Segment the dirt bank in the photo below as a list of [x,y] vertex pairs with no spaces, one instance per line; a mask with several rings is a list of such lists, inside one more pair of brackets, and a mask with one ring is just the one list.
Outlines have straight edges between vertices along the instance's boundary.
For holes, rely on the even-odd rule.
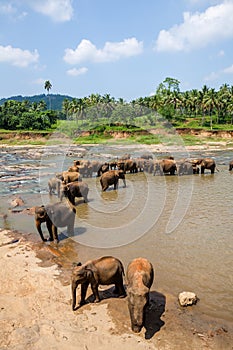
[[[8,141],[13,139],[18,140],[32,141],[39,140],[46,142],[47,140],[52,138],[65,139],[68,137],[63,134],[55,131],[53,132],[22,132],[24,131],[15,132],[11,132],[0,132],[0,139],[3,143],[3,140]],[[189,135],[196,136],[199,138],[204,138],[219,139],[221,138],[229,140],[233,139],[233,131],[229,130],[207,130],[203,129],[181,128],[176,129],[177,134],[182,135]],[[109,130],[104,132],[105,135],[109,135],[115,139],[123,139],[128,138],[133,135],[146,135],[151,133],[154,134],[159,134],[163,131],[160,129],[152,129],[149,131],[145,130],[129,131],[113,131]],[[87,131],[79,132],[77,136],[89,136],[93,134],[103,134],[97,131]],[[167,131],[164,132],[167,133]]]
[[0,230],[0,277],[1,281],[0,290],[0,349],[32,350],[55,349],[81,349],[86,350],[103,349],[142,349],[149,350],[156,349],[165,350],[208,349],[225,350],[232,349],[233,339],[232,330],[229,325],[224,324],[219,321],[207,319],[203,316],[199,317],[195,310],[195,306],[182,309],[174,296],[165,295],[158,291],[151,291],[151,299],[150,306],[147,312],[145,326],[139,335],[133,334],[130,328],[130,323],[126,299],[113,298],[111,291],[100,288],[101,294],[105,299],[98,304],[87,304],[74,312],[71,309],[70,276],[71,263],[64,269],[61,262],[64,254],[61,241],[58,246],[51,244],[44,244],[39,241],[33,243],[30,239],[30,235],[26,236],[15,232]]

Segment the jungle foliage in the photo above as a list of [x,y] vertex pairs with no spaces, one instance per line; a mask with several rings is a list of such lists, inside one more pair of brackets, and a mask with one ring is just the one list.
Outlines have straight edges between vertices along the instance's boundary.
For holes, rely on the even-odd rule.
[[200,90],[194,89],[188,91],[180,92],[180,82],[176,79],[168,77],[158,86],[154,94],[150,96],[140,98],[127,102],[123,98],[116,99],[108,94],[103,95],[95,94],[82,98],[63,97],[62,104],[60,111],[54,109],[54,99],[56,95],[49,95],[51,108],[48,109],[48,103],[42,100],[34,102],[26,100],[21,101],[13,100],[6,100],[0,107],[0,128],[12,130],[15,129],[35,129],[42,130],[50,128],[52,125],[56,125],[58,120],[62,119],[68,121],[71,129],[65,131],[74,134],[76,129],[83,130],[89,130],[96,127],[103,128],[117,126],[127,128],[132,125],[142,128],[159,128],[163,118],[163,127],[166,122],[174,127],[218,129],[226,129],[231,130],[233,122],[233,87],[226,84],[222,85],[218,91],[205,85]]

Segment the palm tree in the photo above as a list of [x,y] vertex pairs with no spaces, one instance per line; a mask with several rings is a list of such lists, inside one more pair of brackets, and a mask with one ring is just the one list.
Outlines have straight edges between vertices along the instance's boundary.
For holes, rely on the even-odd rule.
[[210,118],[210,127],[212,131],[212,117],[214,109],[216,105],[216,93],[214,88],[212,88],[204,95],[203,100],[203,102],[204,110],[208,110],[208,111]]
[[46,80],[44,86],[44,87],[47,91],[49,99],[49,105],[51,111],[51,101],[50,97],[49,92],[52,87],[52,85],[50,81],[48,80]]

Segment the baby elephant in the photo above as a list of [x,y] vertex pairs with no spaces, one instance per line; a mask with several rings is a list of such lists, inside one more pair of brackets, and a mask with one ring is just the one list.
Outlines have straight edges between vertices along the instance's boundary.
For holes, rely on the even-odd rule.
[[63,227],[67,226],[67,230],[69,234],[74,234],[74,225],[76,210],[75,208],[72,209],[59,202],[53,204],[49,204],[35,207],[35,224],[38,231],[43,242],[48,240],[44,238],[42,231],[41,224],[45,221],[49,234],[49,240],[52,241],[54,240],[58,241],[57,227]]
[[127,280],[128,284],[127,288],[128,300],[128,305],[131,321],[131,326],[132,330],[136,333],[140,332],[144,322],[145,307],[149,302],[149,294],[150,288],[153,282],[154,277],[154,273],[152,264],[146,259],[141,257],[135,259],[128,265],[127,272]]
[[70,202],[74,205],[75,205],[75,197],[83,197],[85,203],[86,202],[88,201],[87,195],[88,197],[89,188],[87,184],[83,182],[75,181],[70,183],[63,185],[65,184],[62,184],[61,189],[61,193],[60,200],[62,200],[63,196],[67,197]]
[[123,180],[124,187],[126,187],[126,183],[124,171],[122,170],[110,170],[108,171],[103,173],[100,178],[100,182],[102,189],[102,191],[106,191],[107,190],[109,186],[114,185],[114,189],[115,191],[118,187],[119,178]]
[[115,293],[119,295],[119,297],[125,297],[125,290],[123,285],[123,281],[124,269],[121,261],[114,257],[110,256],[105,256],[98,259],[88,261],[84,264],[78,263],[73,269],[71,280],[72,294],[72,309],[75,310],[76,308],[76,290],[79,284],[81,284],[81,295],[80,306],[85,304],[85,300],[87,289],[90,282],[92,290],[96,302],[99,302],[100,300],[98,289],[99,284],[104,285],[115,284]]

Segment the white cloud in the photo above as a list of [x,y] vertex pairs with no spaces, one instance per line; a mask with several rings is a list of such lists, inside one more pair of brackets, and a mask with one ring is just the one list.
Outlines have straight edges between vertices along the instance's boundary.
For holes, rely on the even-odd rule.
[[218,53],[218,56],[221,57],[225,56],[225,54],[224,50],[220,50]]
[[36,11],[51,18],[56,22],[62,22],[69,21],[72,17],[73,13],[72,0],[37,0],[35,1],[28,1],[28,4]]
[[223,70],[224,73],[229,74],[233,74],[233,63],[232,65],[224,69]]
[[76,68],[71,69],[67,71],[67,74],[71,76],[77,76],[85,74],[88,70],[88,68],[84,67],[82,67],[78,69]]
[[187,51],[205,46],[212,42],[214,42],[228,38],[233,38],[233,0],[225,0],[223,3],[218,5],[207,8],[206,11],[201,13],[197,12],[193,14],[186,12],[183,15],[184,20],[182,24],[176,25],[168,30],[161,30],[157,39],[155,49],[158,51]]
[[46,80],[47,79],[39,78],[35,80],[32,82],[32,83],[36,85],[43,85]]
[[204,77],[204,81],[207,82],[215,81],[217,78],[218,80],[219,74],[218,72],[211,72],[208,76]]
[[16,8],[11,5],[13,4],[7,3],[5,4],[0,4],[0,13],[5,15],[14,14],[18,11],[17,10]]
[[95,45],[91,43],[91,41],[84,39],[82,40],[75,50],[71,49],[66,49],[65,52],[64,59],[67,63],[72,64],[76,64],[82,62],[109,62],[118,60],[122,58],[125,58],[141,54],[143,50],[143,43],[136,40],[136,38],[128,38],[130,39],[125,39],[121,42],[106,42],[103,49],[97,49]]
[[5,3],[0,4],[0,14],[6,16],[10,16],[8,17],[14,20],[21,20],[25,18],[28,15],[26,11],[22,11],[20,12],[17,7],[10,3]]
[[9,45],[10,46],[0,46],[0,63],[2,62],[9,63],[15,66],[22,67],[26,67],[31,64],[34,63],[38,62],[39,56],[39,55],[36,49],[33,53],[28,50],[23,50],[19,48],[13,48],[13,47]]

